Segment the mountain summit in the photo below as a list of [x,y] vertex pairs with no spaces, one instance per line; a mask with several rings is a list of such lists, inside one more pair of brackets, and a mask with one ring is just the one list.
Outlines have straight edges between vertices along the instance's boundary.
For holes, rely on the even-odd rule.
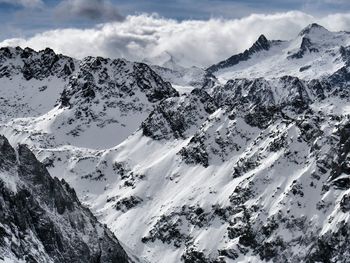
[[320,33],[327,33],[331,32],[327,30],[327,29],[320,25],[316,23],[312,23],[304,28],[299,34],[299,36],[304,36],[309,34]]
[[250,49],[251,53],[254,52],[258,52],[262,50],[269,50],[271,44],[263,34],[261,35],[260,35],[256,42],[253,45]]
[[212,73],[213,73],[221,69],[231,67],[240,63],[241,62],[249,60],[251,56],[262,51],[267,51],[271,48],[271,43],[264,35],[260,35],[256,42],[248,49],[243,52],[236,55],[234,55],[226,60],[223,61],[211,66],[211,67],[207,68],[207,72]]

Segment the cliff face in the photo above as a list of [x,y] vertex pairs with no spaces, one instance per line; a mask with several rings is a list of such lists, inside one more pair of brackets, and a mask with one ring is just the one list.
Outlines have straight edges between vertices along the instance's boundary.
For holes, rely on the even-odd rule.
[[99,223],[89,210],[81,205],[73,189],[65,182],[51,177],[46,169],[26,146],[20,145],[17,150],[13,149],[5,137],[0,136],[0,143],[0,260],[12,260],[16,262],[67,262],[96,263],[100,262],[121,263],[130,262],[127,255],[113,234],[105,227]]

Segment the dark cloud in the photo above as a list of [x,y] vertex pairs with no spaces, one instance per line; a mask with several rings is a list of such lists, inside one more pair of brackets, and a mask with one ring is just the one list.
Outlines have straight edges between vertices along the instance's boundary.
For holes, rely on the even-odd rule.
[[57,17],[61,19],[78,20],[84,19],[96,21],[120,21],[124,19],[122,15],[120,14],[118,9],[111,2],[104,0],[63,0],[55,9],[55,13]]

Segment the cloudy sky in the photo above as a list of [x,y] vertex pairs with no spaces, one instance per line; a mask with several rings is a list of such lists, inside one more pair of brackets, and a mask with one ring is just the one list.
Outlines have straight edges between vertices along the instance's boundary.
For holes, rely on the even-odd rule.
[[59,52],[78,58],[89,55],[115,57],[122,57],[132,60],[140,60],[161,57],[172,54],[179,63],[185,65],[207,66],[249,47],[261,33],[272,39],[290,39],[296,36],[301,29],[310,23],[316,22],[334,31],[345,30],[350,31],[350,0],[209,0],[0,0],[0,46],[29,46],[35,49],[42,49],[48,46]]

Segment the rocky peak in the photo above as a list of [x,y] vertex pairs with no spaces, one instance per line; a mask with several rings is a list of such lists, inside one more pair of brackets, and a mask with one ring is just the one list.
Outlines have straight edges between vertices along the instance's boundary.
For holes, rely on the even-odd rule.
[[249,50],[252,52],[258,52],[264,50],[269,50],[269,49],[271,45],[269,40],[262,34],[263,35],[260,35],[256,42],[253,45]]
[[304,36],[315,33],[329,33],[329,31],[327,29],[320,25],[316,23],[312,23],[305,27],[299,34],[299,36]]
[[38,52],[28,47],[23,49],[19,47],[13,48],[4,47],[0,49],[0,60],[1,64],[0,69],[0,78],[5,77],[11,78],[10,77],[21,73],[23,77],[26,81],[33,79],[42,80],[45,78],[51,77],[66,78],[70,76],[75,69],[74,59],[56,53],[51,49],[47,48]]
[[264,35],[260,35],[256,42],[248,49],[243,52],[232,56],[226,60],[222,61],[217,64],[213,65],[206,70],[209,73],[213,73],[221,69],[227,68],[236,65],[241,62],[250,59],[253,54],[263,51],[268,51],[271,47],[273,42],[274,43],[279,45],[280,41],[269,41]]
[[7,59],[12,58],[14,50],[14,48],[10,47],[4,47],[0,48],[0,61],[2,62],[6,60]]
[[81,61],[80,66],[81,70],[86,71],[95,71],[100,70],[104,67],[103,66],[107,65],[108,62],[110,62],[110,59],[108,59],[101,57],[95,57],[89,56],[87,57],[86,57]]
[[301,45],[301,49],[306,49],[304,50],[309,49],[313,46],[312,45],[311,40],[309,38],[305,37],[303,37],[302,40]]

